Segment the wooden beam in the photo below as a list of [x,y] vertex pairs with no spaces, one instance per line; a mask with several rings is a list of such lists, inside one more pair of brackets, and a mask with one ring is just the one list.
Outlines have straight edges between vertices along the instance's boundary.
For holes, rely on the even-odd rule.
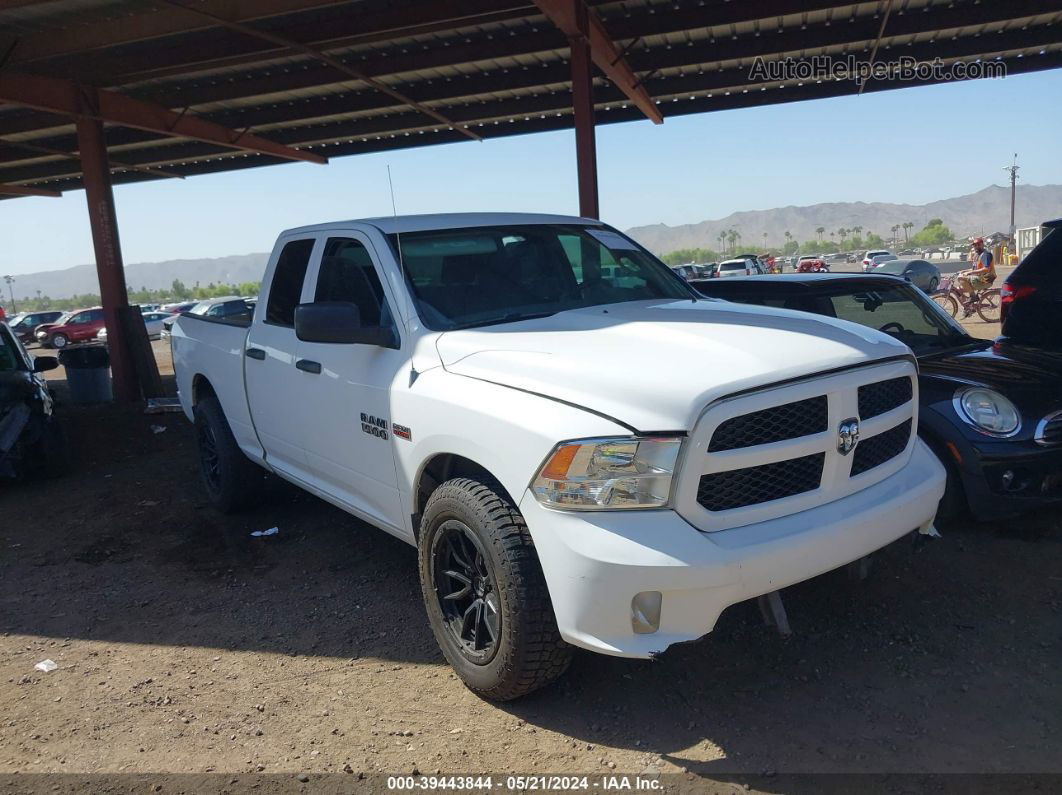
[[0,194],[6,195],[25,196],[33,196],[57,198],[61,196],[60,191],[49,190],[19,185],[13,185],[0,183]]
[[101,90],[58,78],[0,72],[0,101],[77,118],[88,118],[169,136],[191,139],[244,151],[268,155],[284,159],[325,164],[327,159],[311,152],[291,148],[243,131],[232,130],[210,121],[145,102],[111,91]]
[[213,20],[218,24],[254,38],[274,43],[309,56],[356,80],[360,81],[429,117],[449,126],[453,129],[474,140],[482,140],[480,136],[458,125],[446,116],[431,108],[416,101],[379,80],[373,78],[314,47],[294,41],[288,38],[214,15],[197,7],[189,6],[179,0],[160,0],[168,5]]
[[533,0],[550,21],[571,39],[580,37],[579,15],[585,9],[587,16],[587,37],[592,59],[602,71],[649,119],[658,124],[663,123],[663,117],[658,107],[628,65],[623,54],[609,35],[600,19],[592,9],[586,7],[584,0]]

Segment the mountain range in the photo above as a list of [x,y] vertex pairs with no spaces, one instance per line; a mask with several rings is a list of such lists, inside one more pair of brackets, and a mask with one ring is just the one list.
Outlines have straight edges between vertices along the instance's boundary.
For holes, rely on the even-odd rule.
[[[863,235],[873,232],[886,239],[890,237],[892,225],[914,221],[916,233],[932,218],[940,218],[958,237],[1008,231],[1010,221],[1010,187],[992,185],[975,193],[921,205],[859,202],[825,203],[801,207],[793,206],[772,209],[736,212],[724,218],[683,225],[654,224],[626,229],[627,234],[658,255],[686,248],[720,249],[719,233],[732,228],[741,234],[740,248],[757,250],[763,247],[763,232],[767,233],[767,245],[778,247],[786,242],[785,232],[789,230],[794,240],[812,240],[817,238],[816,228],[825,227],[824,240],[839,240],[835,233],[841,228],[862,227]],[[1016,194],[1015,222],[1018,228],[1036,225],[1047,219],[1062,217],[1062,185],[1019,185]]]
[[[817,227],[825,227],[824,240],[840,228],[862,227],[864,235],[873,232],[889,238],[892,225],[912,221],[919,230],[929,219],[939,217],[958,236],[1006,231],[1009,224],[1010,192],[1008,187],[990,186],[975,193],[921,205],[858,202],[832,203],[737,212],[721,219],[676,226],[658,224],[635,227],[626,232],[658,255],[683,248],[719,248],[718,234],[734,227],[741,235],[743,248],[761,248],[765,230],[768,244],[778,246],[785,242],[784,231],[789,231],[795,240],[815,239]],[[130,264],[125,268],[129,290],[167,288],[176,278],[187,285],[260,281],[268,258],[267,252],[211,258],[180,259]],[[17,275],[13,287],[17,299],[39,293],[56,298],[99,293],[95,265],[87,264],[65,269]],[[1034,225],[1048,219],[1062,217],[1062,185],[1021,185],[1016,192],[1016,222],[1018,227]]]
[[[176,278],[188,286],[213,284],[235,284],[261,280],[269,254],[264,252],[214,258],[182,259],[130,264],[125,267],[126,280],[129,291],[142,288],[155,289],[169,287]],[[65,269],[17,275],[13,286],[16,299],[35,296],[38,290],[43,295],[61,299],[79,295],[100,293],[95,264],[84,264]]]

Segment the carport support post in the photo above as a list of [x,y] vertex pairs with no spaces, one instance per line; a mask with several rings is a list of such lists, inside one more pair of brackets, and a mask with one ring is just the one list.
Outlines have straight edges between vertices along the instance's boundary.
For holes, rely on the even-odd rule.
[[584,0],[572,0],[579,35],[569,37],[574,119],[576,138],[577,168],[580,214],[585,217],[599,218],[599,207],[597,173],[593,90],[593,66],[589,38],[588,11]]
[[79,149],[105,323],[107,331],[114,395],[119,402],[135,402],[141,398],[130,346],[126,338],[120,318],[121,309],[128,307],[128,302],[108,160],[102,122],[92,118],[78,117],[76,124]]

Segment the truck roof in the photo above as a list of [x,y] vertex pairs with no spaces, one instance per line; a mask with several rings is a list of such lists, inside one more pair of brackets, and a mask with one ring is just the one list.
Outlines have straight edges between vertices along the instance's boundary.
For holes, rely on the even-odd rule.
[[324,231],[334,228],[348,228],[352,225],[369,225],[375,227],[385,234],[404,233],[421,231],[464,228],[482,226],[524,225],[539,224],[588,225],[601,226],[602,222],[596,219],[576,216],[530,213],[469,212],[465,213],[427,214],[399,216],[388,216],[330,222],[285,230],[285,234]]

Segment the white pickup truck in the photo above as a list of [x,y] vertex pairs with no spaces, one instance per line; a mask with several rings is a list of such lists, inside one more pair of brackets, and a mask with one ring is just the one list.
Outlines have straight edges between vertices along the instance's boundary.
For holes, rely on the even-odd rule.
[[339,222],[284,231],[274,246],[255,313],[221,318],[182,316],[173,327],[172,348],[182,407],[196,426],[205,488],[216,507],[230,511],[255,500],[266,469],[417,547],[420,579],[430,624],[448,661],[468,687],[490,698],[510,700],[560,676],[576,646],[611,655],[650,658],[673,644],[705,636],[726,606],[788,586],[861,558],[917,528],[927,532],[944,489],[945,470],[917,437],[917,367],[908,349],[888,335],[839,320],[704,299],[630,238],[593,219],[529,214],[454,214]]

